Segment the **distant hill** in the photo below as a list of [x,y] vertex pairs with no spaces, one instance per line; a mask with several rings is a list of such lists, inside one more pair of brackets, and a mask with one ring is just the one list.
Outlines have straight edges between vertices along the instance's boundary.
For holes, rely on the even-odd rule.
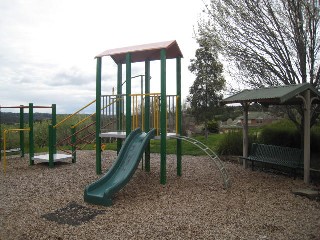
[[[20,115],[19,113],[5,112],[1,112],[0,115],[0,123],[3,124],[15,124],[20,122]],[[47,113],[34,113],[34,121],[40,121],[48,119],[51,119],[51,114]],[[28,123],[29,118],[29,114],[28,113],[24,113],[24,122],[27,123]]]

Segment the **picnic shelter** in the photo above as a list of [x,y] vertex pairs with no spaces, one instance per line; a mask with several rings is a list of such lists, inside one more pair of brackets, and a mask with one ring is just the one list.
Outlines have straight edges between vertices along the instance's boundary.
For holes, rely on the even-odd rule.
[[[248,157],[248,115],[249,105],[252,103],[259,103],[263,105],[302,105],[304,112],[304,144],[303,148],[304,174],[304,182],[308,184],[310,180],[310,124],[312,105],[320,103],[320,92],[309,83],[301,83],[303,84],[288,85],[246,90],[244,90],[236,94],[222,100],[222,104],[231,104],[238,103],[243,106],[243,117],[244,121],[243,128],[243,157]],[[244,160],[242,165],[246,168],[248,163]]]

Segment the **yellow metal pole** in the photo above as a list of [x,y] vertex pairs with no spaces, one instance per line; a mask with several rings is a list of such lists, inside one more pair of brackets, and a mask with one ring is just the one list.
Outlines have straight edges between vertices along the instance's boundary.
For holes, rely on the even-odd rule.
[[[170,109],[170,104],[168,110],[167,109],[168,105],[166,105],[166,129],[168,129],[168,123],[169,121],[168,116],[168,112]],[[169,100],[169,104],[170,102],[170,96],[168,96]],[[168,102],[167,100],[166,102]]]
[[[75,128],[79,125],[84,122],[88,119],[96,114],[97,113],[92,113],[92,114],[88,116],[76,124],[71,127],[71,128]],[[107,108],[108,107],[109,107],[118,101],[122,100],[120,99],[122,98],[117,98],[119,99],[116,99],[110,103],[106,106],[100,109],[102,110]]]
[[23,129],[7,129],[6,131],[10,132],[9,131],[15,132],[22,131],[30,131],[30,128],[27,128]]
[[135,110],[135,106],[134,108],[135,104],[135,99],[133,95],[132,100],[132,129],[136,129],[134,128],[135,124],[134,122],[135,120],[135,116],[134,118]]
[[159,99],[160,98],[156,97],[156,123],[157,131],[157,135],[159,135]]
[[70,115],[57,124],[52,127],[55,128],[56,128],[69,119],[80,112],[81,111],[89,106],[95,102],[97,101],[95,100],[93,100],[93,101],[83,107],[74,113]]
[[153,113],[152,112],[153,118],[153,124],[152,128],[156,128],[155,121],[155,99],[156,98],[152,97],[152,101]]
[[4,154],[3,152],[4,159],[3,166],[4,176],[6,173],[6,163],[7,165],[6,158],[6,135],[8,131],[9,130],[4,130],[4,138],[3,142],[4,140],[3,146],[4,144]]
[[142,130],[145,131],[145,124],[144,117],[145,113],[144,115],[145,111],[144,106],[144,99],[145,99],[144,97],[141,103],[141,114],[142,126]]
[[135,105],[136,109],[136,114],[135,118],[137,119],[135,121],[136,125],[135,127],[136,129],[139,125],[138,120],[138,96],[136,96],[136,107]]
[[176,127],[176,134],[178,134],[178,115],[179,105],[178,104],[179,100],[179,96],[176,96],[176,120],[175,118],[176,125],[175,123]]

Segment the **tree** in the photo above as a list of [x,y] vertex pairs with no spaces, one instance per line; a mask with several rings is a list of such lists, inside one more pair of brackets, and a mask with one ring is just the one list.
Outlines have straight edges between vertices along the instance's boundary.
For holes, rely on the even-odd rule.
[[206,138],[208,134],[207,128],[208,126],[208,121],[212,119],[219,100],[223,98],[221,92],[225,86],[225,80],[222,74],[223,70],[223,66],[218,60],[218,55],[214,48],[214,44],[204,35],[200,34],[197,38],[197,40],[199,47],[196,51],[195,55],[196,59],[191,59],[190,63],[189,70],[197,76],[193,84],[190,88],[190,94],[187,99],[188,103],[190,101],[191,113],[195,118],[198,123],[203,122],[205,126]]
[[[210,21],[200,23],[201,34],[213,36],[215,42],[223,55],[228,62],[232,62],[234,67],[238,70],[237,81],[242,81],[245,85],[256,88],[271,86],[295,84],[310,82],[315,88],[319,89],[320,85],[320,63],[319,52],[320,46],[319,35],[319,0],[240,0],[236,1],[232,0],[211,0],[209,5],[206,5],[206,13]],[[288,114],[295,123],[301,130],[303,125],[303,119],[302,108],[298,107],[299,115],[293,113],[292,108],[288,108]],[[318,116],[317,111],[312,111],[312,117],[311,124],[313,124]]]

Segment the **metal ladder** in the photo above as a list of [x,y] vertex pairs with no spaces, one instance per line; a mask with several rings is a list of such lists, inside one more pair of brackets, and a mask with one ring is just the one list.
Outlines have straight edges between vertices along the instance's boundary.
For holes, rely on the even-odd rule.
[[219,170],[222,178],[223,180],[223,184],[225,189],[229,188],[231,185],[229,176],[226,168],[224,164],[220,159],[213,151],[213,150],[201,142],[195,139],[189,137],[183,136],[175,136],[173,135],[169,137],[171,138],[180,139],[188,142],[196,146],[206,153],[213,161]]

